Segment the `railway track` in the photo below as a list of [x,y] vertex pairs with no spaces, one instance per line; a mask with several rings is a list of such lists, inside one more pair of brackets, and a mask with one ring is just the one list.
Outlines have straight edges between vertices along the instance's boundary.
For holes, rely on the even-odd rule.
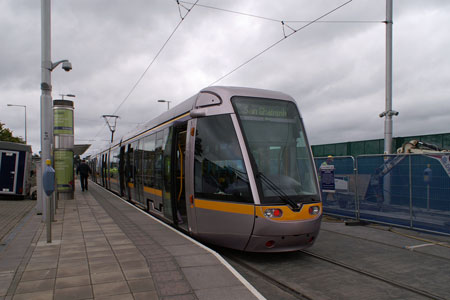
[[[372,239],[366,237],[356,236],[348,233],[344,233],[327,229],[321,228],[321,232],[327,232],[344,236],[360,240],[378,244],[394,248],[401,249],[407,249],[421,254],[421,255],[433,257],[441,259],[450,260],[449,258],[431,253],[421,252],[414,250],[417,247],[407,247],[385,242]],[[432,239],[415,236],[402,233],[397,230],[387,226],[373,225],[369,228],[396,234],[400,237],[406,237],[412,240],[424,243],[424,245],[429,246],[433,245],[450,249],[450,243],[445,241],[441,241],[435,238]]]
[[[248,280],[265,296],[267,300],[275,299],[274,295],[277,295],[277,299],[291,300],[295,299],[308,300],[315,300],[315,298],[302,291],[290,286],[290,285],[285,283],[273,276],[270,276],[265,273],[257,268],[252,266],[246,262],[242,259],[229,253],[223,253],[227,250],[217,251],[244,276]],[[254,281],[252,282],[251,278],[257,278],[263,282],[264,289],[261,289]],[[284,294],[284,297],[280,297],[280,294]]]
[[308,250],[301,250],[301,252],[320,260],[325,261],[331,264],[336,265],[359,274],[381,281],[404,290],[407,290],[411,292],[422,296],[431,299],[440,300],[444,300],[447,298],[443,298],[438,295],[433,294],[427,291],[424,291],[402,283],[401,282],[393,281],[392,279],[375,274],[349,265],[321,255],[316,254]]
[[[237,255],[227,250],[219,250],[222,255],[240,272],[245,274],[247,279],[254,285],[259,285],[258,290],[268,299],[276,299],[271,296],[281,292],[273,291],[277,289],[288,296],[281,298],[286,300],[295,299],[307,300],[326,299],[334,299],[336,295],[328,295],[322,292],[319,295],[316,290],[307,289],[301,289],[280,277],[264,272],[264,267],[256,265],[246,260],[247,254],[241,255]],[[298,259],[307,256],[316,260],[315,265],[319,260],[322,267],[326,269],[331,265],[353,273],[360,281],[362,275],[372,281],[377,281],[391,286],[392,288],[401,290],[400,294],[409,294],[408,299],[429,299],[442,300],[449,299],[408,285],[400,282],[394,281],[389,278],[375,274],[366,270],[360,269],[338,261],[332,258],[319,255],[308,250],[297,251],[302,254]],[[250,279],[257,278],[265,282],[265,285],[261,283],[257,284]],[[321,283],[326,286],[327,282]],[[290,262],[295,264],[296,260]],[[350,297],[344,299],[353,299]],[[415,295],[415,297],[410,296]]]

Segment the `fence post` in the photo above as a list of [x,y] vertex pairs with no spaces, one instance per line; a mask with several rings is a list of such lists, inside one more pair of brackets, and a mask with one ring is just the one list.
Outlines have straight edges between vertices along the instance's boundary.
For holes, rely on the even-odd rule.
[[358,167],[357,156],[356,159],[352,156],[351,155],[353,162],[353,169],[355,181],[355,203],[356,215],[357,221],[360,221],[360,212],[358,194]]
[[412,192],[412,178],[411,155],[409,153],[409,187],[410,205],[410,228],[413,228],[413,209]]

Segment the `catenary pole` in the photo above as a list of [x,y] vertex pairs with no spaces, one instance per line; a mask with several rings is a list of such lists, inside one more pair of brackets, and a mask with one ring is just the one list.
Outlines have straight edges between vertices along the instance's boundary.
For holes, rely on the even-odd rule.
[[25,144],[27,144],[27,109],[25,105],[24,104],[25,114]]
[[[51,158],[51,146],[53,138],[53,123],[52,102],[51,89],[52,91],[51,80],[51,72],[52,68],[51,53],[51,0],[41,0],[41,73],[41,95],[40,99],[41,135],[41,172],[44,172],[46,165],[46,160]],[[44,193],[42,188],[41,197],[44,208],[47,232],[47,242],[51,243],[52,239],[51,234],[51,206],[50,204],[51,198]]]
[[385,91],[386,95],[385,104],[385,112],[380,115],[385,117],[384,132],[384,154],[392,154],[392,144],[393,122],[392,117],[399,113],[392,111],[392,37],[393,15],[393,0],[386,0],[386,84]]

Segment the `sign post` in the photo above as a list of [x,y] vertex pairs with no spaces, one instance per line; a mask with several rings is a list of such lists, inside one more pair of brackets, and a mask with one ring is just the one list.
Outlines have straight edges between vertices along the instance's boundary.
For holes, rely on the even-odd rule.
[[430,208],[430,184],[432,180],[432,171],[430,167],[430,163],[429,165],[428,163],[427,168],[424,169],[424,181],[427,185],[427,210],[431,209]]

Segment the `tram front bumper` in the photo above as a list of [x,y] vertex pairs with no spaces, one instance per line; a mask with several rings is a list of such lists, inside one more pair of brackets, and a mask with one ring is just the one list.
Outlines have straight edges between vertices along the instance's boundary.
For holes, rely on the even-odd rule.
[[245,251],[256,252],[277,252],[294,251],[303,249],[312,246],[316,239],[319,233],[322,216],[321,214],[309,219],[301,219],[285,221],[260,217],[256,218],[253,232],[246,247]]
[[318,231],[311,233],[306,234],[291,236],[251,236],[248,244],[244,251],[253,252],[285,252],[296,251],[307,248],[313,245],[318,235]]

